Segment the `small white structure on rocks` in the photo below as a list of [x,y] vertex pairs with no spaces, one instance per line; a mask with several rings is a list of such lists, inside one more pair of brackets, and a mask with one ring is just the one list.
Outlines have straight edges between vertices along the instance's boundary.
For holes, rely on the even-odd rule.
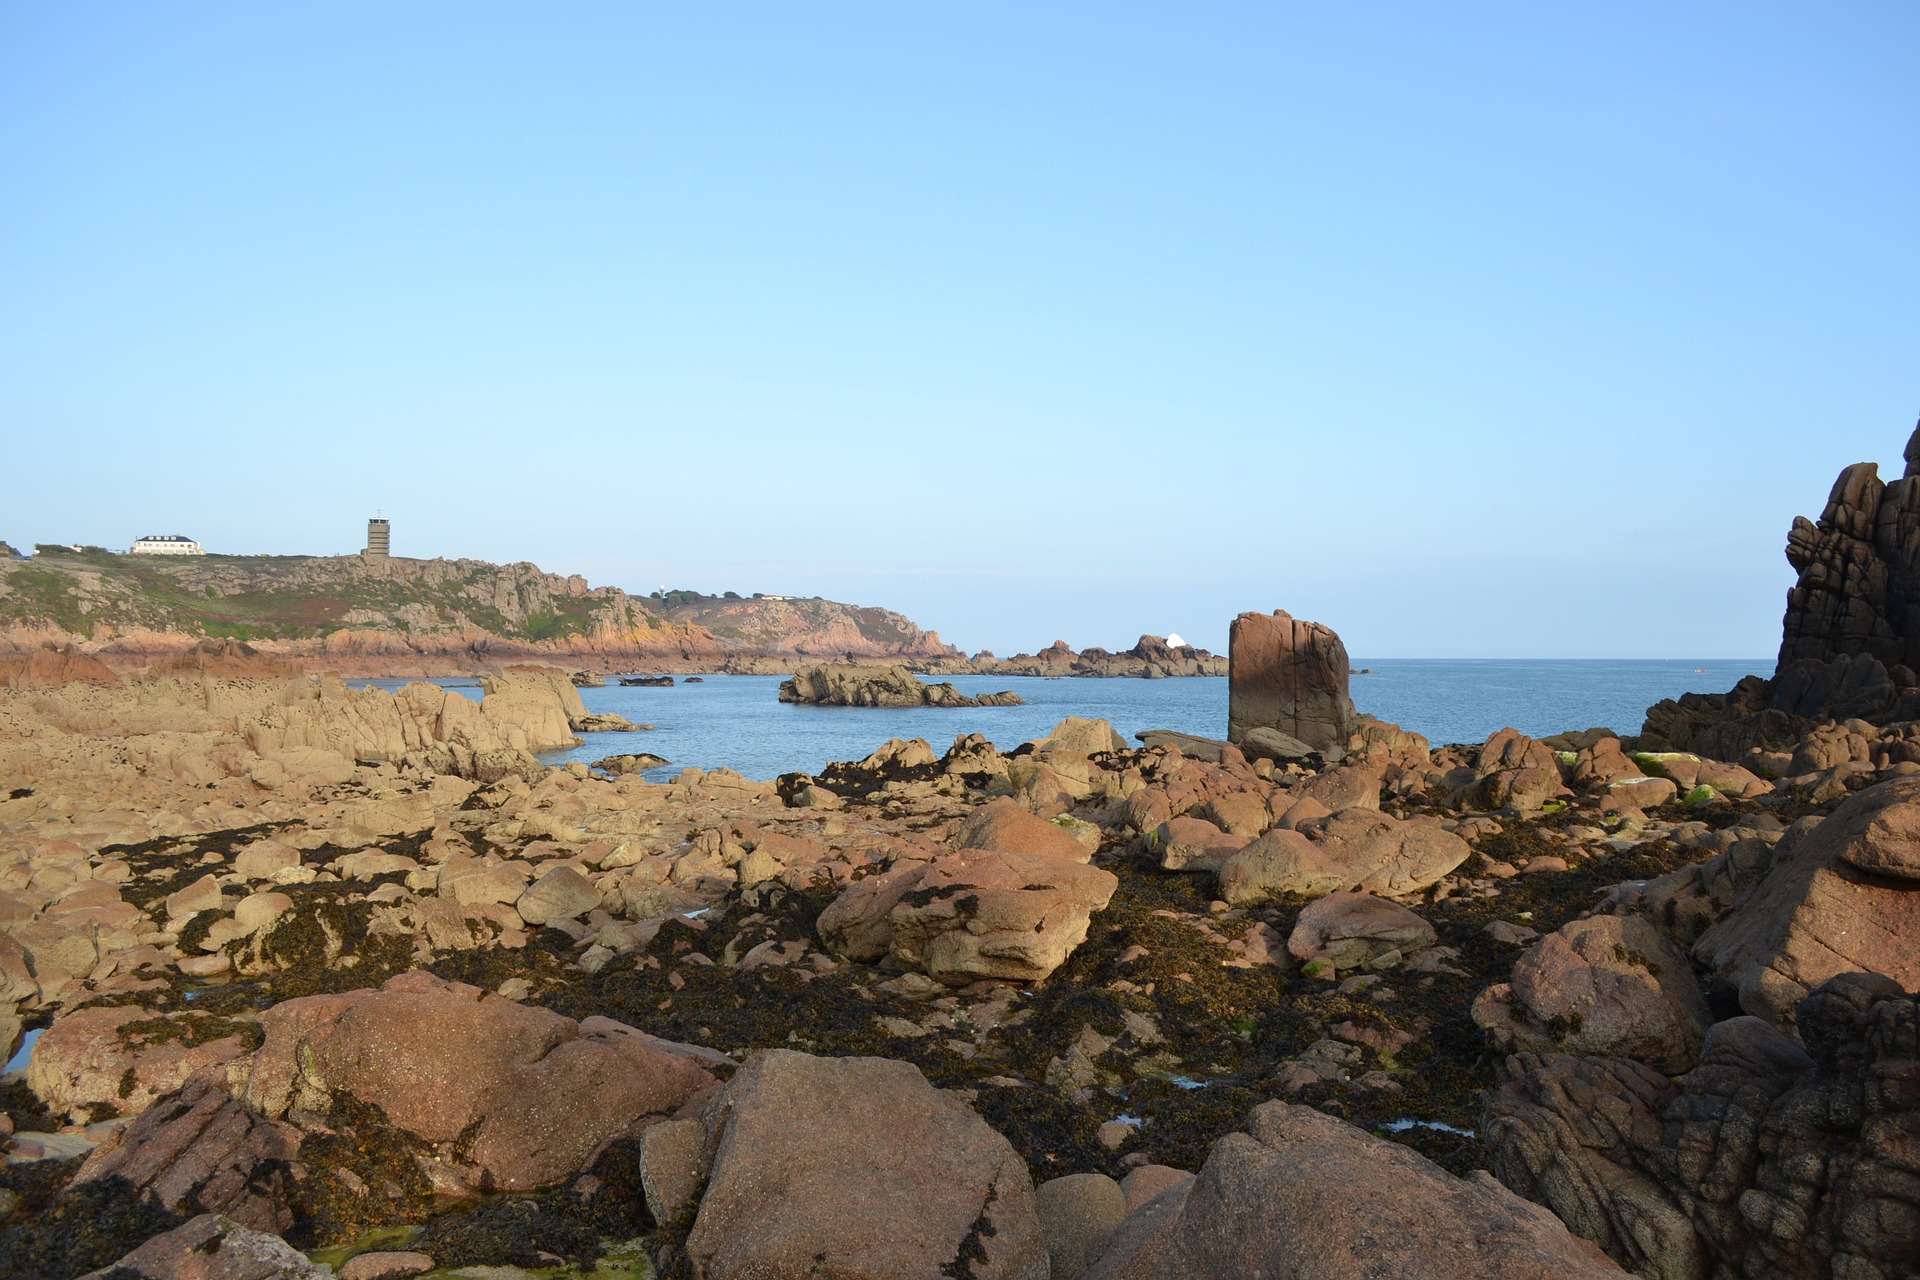
[[206,554],[201,544],[182,535],[147,535],[135,540],[129,550],[129,554],[140,555],[202,555]]

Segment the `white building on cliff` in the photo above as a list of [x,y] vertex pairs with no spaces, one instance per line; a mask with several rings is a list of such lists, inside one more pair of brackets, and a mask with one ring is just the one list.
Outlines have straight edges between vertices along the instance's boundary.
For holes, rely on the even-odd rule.
[[202,555],[206,554],[201,544],[182,535],[149,535],[136,539],[129,549],[129,554],[138,555]]

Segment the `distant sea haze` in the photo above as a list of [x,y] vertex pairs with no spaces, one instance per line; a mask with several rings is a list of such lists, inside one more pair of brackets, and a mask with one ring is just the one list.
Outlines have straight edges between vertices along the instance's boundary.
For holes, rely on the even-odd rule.
[[[550,762],[591,761],[615,754],[648,751],[672,762],[647,776],[661,781],[686,766],[731,768],[753,779],[769,779],[790,770],[816,773],[830,761],[862,758],[890,737],[923,737],[941,751],[960,733],[981,732],[1004,750],[1042,735],[1066,715],[1107,718],[1130,740],[1143,729],[1164,728],[1217,738],[1226,733],[1227,681],[1221,677],[1153,680],[954,676],[953,684],[972,695],[1009,688],[1026,700],[1026,706],[970,709],[823,708],[782,704],[777,701],[778,676],[708,676],[701,682],[664,688],[605,687],[581,690],[586,706],[657,726],[651,732],[589,735],[583,747],[542,757]],[[1359,710],[1427,735],[1433,743],[1478,742],[1507,725],[1536,736],[1601,726],[1626,734],[1638,732],[1649,704],[1687,692],[1724,692],[1747,674],[1771,675],[1773,659],[1600,660],[1506,659],[1361,659],[1355,659],[1352,695]]]

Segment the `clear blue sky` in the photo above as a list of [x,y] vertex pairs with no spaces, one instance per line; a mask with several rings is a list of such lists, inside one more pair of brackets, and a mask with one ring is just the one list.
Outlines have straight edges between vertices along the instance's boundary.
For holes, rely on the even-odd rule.
[[968,649],[1127,643],[1146,630],[1220,647],[1235,611],[1280,607],[1336,626],[1359,656],[1728,656],[1772,653],[1789,574],[1780,550],[1793,514],[1815,515],[1842,464],[1897,461],[1920,401],[1920,4],[1176,4],[461,4],[6,3],[0,25],[0,538],[123,545],[144,532],[182,532],[230,552],[352,552],[376,508],[394,519],[396,553],[528,560],[617,585],[817,594],[898,608]]

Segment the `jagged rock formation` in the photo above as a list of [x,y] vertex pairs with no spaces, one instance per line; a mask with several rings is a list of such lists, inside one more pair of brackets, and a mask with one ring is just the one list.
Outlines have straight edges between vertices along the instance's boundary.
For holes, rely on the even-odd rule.
[[1819,721],[1859,718],[1879,725],[1920,718],[1920,520],[1920,430],[1919,425],[1905,447],[1905,473],[1897,480],[1881,481],[1876,463],[1856,463],[1841,470],[1817,522],[1796,516],[1788,534],[1786,556],[1799,578],[1788,594],[1780,649],[1772,681],[1748,678],[1727,695],[1690,695],[1650,707],[1642,739],[1647,745],[1699,750],[1730,760],[1751,749],[1789,746]]
[[1272,615],[1244,612],[1233,621],[1230,632],[1229,741],[1241,746],[1259,729],[1275,730],[1337,760],[1359,724],[1348,692],[1349,660],[1338,634],[1322,624],[1294,620],[1286,611],[1276,610]]
[[1908,1276],[1920,1251],[1920,1205],[1909,1154],[1920,1109],[1911,1081],[1920,1076],[1920,1002],[1882,975],[1848,974],[1831,979],[1799,1004],[1795,1017],[1801,1044],[1758,1017],[1738,1017],[1712,1027],[1700,1065],[1676,1082],[1650,1067],[1624,1059],[1521,1054],[1506,1060],[1506,1081],[1488,1096],[1482,1127],[1502,1183],[1552,1208],[1575,1232],[1600,1244],[1617,1260],[1649,1280],[1822,1280],[1839,1276],[1868,1280]]
[[1076,653],[1063,639],[1034,654],[1018,654],[1006,659],[996,659],[990,654],[979,654],[966,668],[984,674],[1044,676],[1164,678],[1174,676],[1218,676],[1227,675],[1227,660],[1191,645],[1172,646],[1160,636],[1142,635],[1134,647],[1115,654],[1094,645]]
[[799,671],[780,686],[778,693],[780,702],[809,705],[857,707],[977,707],[995,705],[1021,705],[1023,700],[1009,691],[973,697],[961,693],[950,683],[924,683],[902,666],[823,665]]

